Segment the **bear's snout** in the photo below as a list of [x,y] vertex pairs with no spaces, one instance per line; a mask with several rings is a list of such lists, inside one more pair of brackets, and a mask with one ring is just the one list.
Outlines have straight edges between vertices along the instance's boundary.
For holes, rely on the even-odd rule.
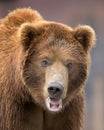
[[51,98],[58,98],[58,99],[62,96],[64,89],[64,88],[60,83],[56,82],[53,82],[49,84],[48,87],[48,92]]

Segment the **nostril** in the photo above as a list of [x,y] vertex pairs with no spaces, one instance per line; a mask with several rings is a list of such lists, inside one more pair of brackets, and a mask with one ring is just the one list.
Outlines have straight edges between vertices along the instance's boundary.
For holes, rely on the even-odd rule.
[[48,91],[53,91],[55,89],[52,87],[48,87]]
[[48,87],[48,91],[52,91],[53,89],[53,87]]
[[61,90],[62,89],[56,88],[56,92],[60,92]]
[[51,97],[60,97],[63,91],[63,86],[61,84],[57,83],[50,83],[48,87],[48,93],[49,93]]
[[55,94],[56,92],[56,88],[53,86],[48,88],[48,92],[51,94]]

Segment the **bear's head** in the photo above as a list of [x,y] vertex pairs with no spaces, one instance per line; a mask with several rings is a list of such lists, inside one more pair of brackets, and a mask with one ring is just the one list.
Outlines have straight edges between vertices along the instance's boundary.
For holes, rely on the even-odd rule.
[[90,51],[91,49],[94,45],[95,38],[95,34],[92,28],[88,26],[85,25],[79,26],[74,29],[71,28],[65,25],[59,23],[51,22],[40,21],[40,22],[36,24],[30,23],[24,24],[20,27],[19,32],[19,36],[20,42],[22,46],[23,57],[22,66],[22,78],[25,85],[28,89],[34,101],[42,107],[46,109],[46,108],[50,111],[57,112],[64,109],[72,99],[76,97],[82,90],[83,92],[83,87],[87,78],[90,64]]

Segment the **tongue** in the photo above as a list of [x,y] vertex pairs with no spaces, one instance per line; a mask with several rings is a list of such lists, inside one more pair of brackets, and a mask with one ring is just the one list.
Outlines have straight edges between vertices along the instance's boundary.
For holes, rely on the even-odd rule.
[[54,102],[54,104],[50,103],[50,108],[55,109],[59,107],[59,104],[55,104]]
[[48,109],[49,110],[55,112],[60,111],[62,107],[62,99],[57,99],[48,97],[46,100],[46,105]]
[[50,108],[55,109],[59,107],[59,101],[51,100],[50,104]]

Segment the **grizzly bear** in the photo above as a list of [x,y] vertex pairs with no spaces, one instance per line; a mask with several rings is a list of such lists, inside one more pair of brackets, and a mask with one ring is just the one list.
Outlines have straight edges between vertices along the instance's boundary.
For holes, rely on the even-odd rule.
[[95,34],[92,28],[86,25],[80,25],[73,29],[68,26],[63,24],[50,21],[45,21],[39,13],[29,8],[25,8],[21,9],[18,9],[10,13],[4,18],[0,20],[0,130],[81,130],[83,127],[84,103],[84,88],[86,80],[88,76],[90,64],[90,53],[91,49],[94,45],[95,41]]

